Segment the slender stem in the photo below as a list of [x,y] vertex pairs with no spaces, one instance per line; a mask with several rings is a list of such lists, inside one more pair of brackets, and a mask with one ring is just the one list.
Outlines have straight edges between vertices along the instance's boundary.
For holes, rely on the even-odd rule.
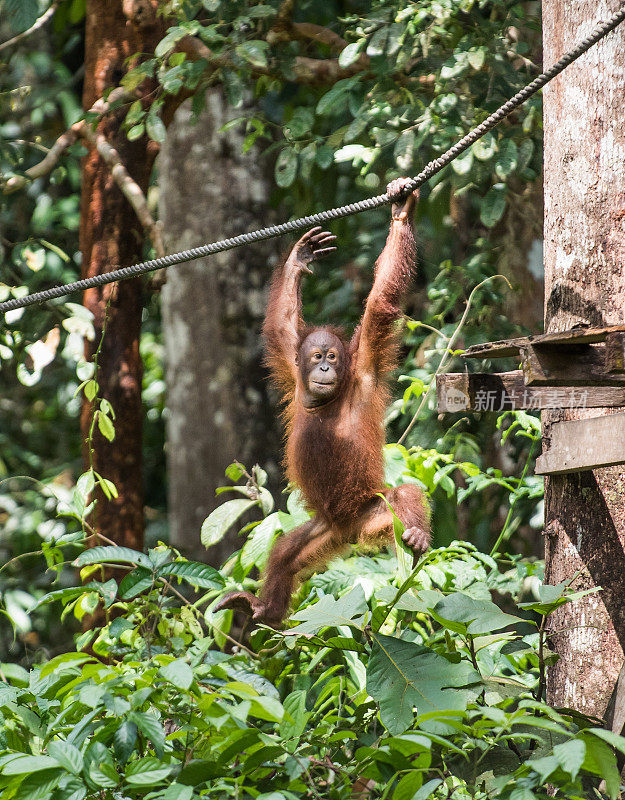
[[[504,540],[512,515],[516,503],[519,495],[515,494],[510,506],[505,522],[498,538],[489,555],[493,557],[497,554],[499,547]],[[526,475],[533,453],[535,445],[538,440],[534,439],[531,444],[530,448],[519,483],[521,485]]]
[[535,699],[539,701],[541,700],[545,686],[545,674],[546,676],[544,657],[544,636],[547,617],[543,615],[539,629],[538,655],[539,661],[539,680],[535,695]]
[[512,288],[507,278],[504,275],[498,274],[485,279],[475,286],[468,298],[464,312],[458,325],[448,342],[447,347],[439,364],[424,394],[420,403],[407,428],[399,439],[397,443],[401,445],[405,440],[414,426],[428,398],[430,392],[435,383],[436,376],[441,373],[448,363],[453,354],[454,346],[466,322],[473,300],[475,294],[480,288],[494,279],[501,278]]
[[55,0],[49,8],[26,30],[18,34],[12,38],[0,44],[0,51],[10,47],[16,44],[42,27],[54,14],[59,4],[59,0]]

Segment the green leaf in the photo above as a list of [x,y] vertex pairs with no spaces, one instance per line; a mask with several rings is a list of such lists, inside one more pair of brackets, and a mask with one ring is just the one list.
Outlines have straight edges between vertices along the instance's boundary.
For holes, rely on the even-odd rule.
[[297,690],[290,693],[285,699],[283,704],[285,713],[284,718],[280,726],[280,734],[283,739],[299,738],[305,730],[310,714],[306,710],[306,698],[308,693],[304,690]]
[[601,590],[600,587],[596,587],[578,592],[571,592],[567,583],[561,583],[557,585],[542,584],[538,590],[540,600],[536,601],[517,603],[518,607],[524,610],[529,610],[534,611],[540,615],[547,616],[561,606],[567,603],[581,598],[587,595]]
[[126,720],[119,727],[115,732],[113,739],[115,754],[118,760],[122,763],[126,763],[129,759],[133,752],[136,744],[138,727],[134,721]]
[[609,730],[597,728],[589,728],[584,731],[587,734],[593,734],[603,740],[616,749],[625,754],[625,737]]
[[18,755],[17,757],[9,761],[2,766],[2,775],[15,775],[28,774],[53,768],[58,769],[58,764],[55,758],[44,755]]
[[215,589],[223,587],[225,582],[219,572],[209,565],[198,562],[184,562],[183,561],[166,564],[160,567],[156,573],[158,577],[167,576],[182,578],[190,584],[200,588],[211,589]]
[[496,604],[487,600],[479,600],[461,592],[455,592],[438,601],[431,611],[432,615],[443,625],[456,633],[475,635],[486,634],[523,621],[521,618],[502,612]]
[[344,108],[347,100],[346,95],[352,88],[355,84],[355,78],[350,78],[339,81],[327,92],[322,96],[317,104],[316,113],[320,115],[324,115]]
[[[228,466],[225,471],[225,476],[230,480],[236,483],[246,472],[245,468],[240,462],[234,462]],[[235,122],[239,122],[236,119]],[[223,130],[227,126],[224,126]]]
[[490,228],[494,226],[502,217],[506,207],[506,189],[505,184],[498,183],[491,187],[482,201],[480,212],[480,219],[485,226]]
[[178,41],[188,34],[188,31],[181,27],[174,27],[169,29],[167,33],[161,41],[157,44],[154,52],[157,58],[161,58],[167,54],[171,50],[172,50]]
[[277,534],[282,528],[279,514],[276,512],[268,516],[257,525],[254,528],[243,546],[240,557],[242,566],[247,570],[255,566],[262,570],[265,566],[273,543]]
[[483,66],[485,62],[486,48],[482,47],[471,47],[467,53],[467,58],[470,65],[474,70],[479,71]]
[[42,666],[38,674],[42,678],[52,674],[61,667],[72,667],[79,666],[89,661],[93,661],[96,659],[89,654],[76,652],[68,652],[55,657],[51,659]]
[[[393,637],[373,633],[374,644],[367,668],[367,691],[379,703],[381,720],[391,734],[396,735],[406,730],[414,722],[413,706],[419,715],[450,710],[464,711],[471,694],[465,687],[480,682],[480,675],[466,662],[452,663],[434,651],[422,646]],[[421,722],[422,727],[427,730],[440,727],[437,722]]]
[[113,423],[111,419],[106,415],[98,411],[98,427],[101,433],[108,441],[112,442],[115,437],[115,431]]
[[238,518],[255,505],[258,501],[247,499],[236,499],[227,502],[216,508],[207,518],[202,525],[201,532],[201,543],[207,548],[219,542]]
[[314,121],[314,116],[311,110],[307,108],[298,107],[294,111],[290,119],[285,127],[293,138],[299,138],[305,136],[309,136],[313,127]]
[[492,133],[488,132],[471,146],[473,153],[478,160],[482,161],[486,161],[493,157],[497,149],[496,139]]
[[465,175],[469,173],[473,167],[474,157],[473,153],[470,148],[452,161],[452,167],[455,172],[460,175]]
[[416,793],[411,800],[424,800],[430,796],[443,782],[443,780],[439,778],[428,780]]
[[553,751],[554,756],[563,770],[571,776],[573,782],[582,766],[586,752],[586,746],[583,740],[577,739],[570,739],[570,740],[554,746]]
[[516,143],[510,139],[504,142],[500,147],[495,166],[495,171],[498,177],[503,180],[509,176],[516,169],[518,160],[518,149]]
[[81,752],[73,745],[67,742],[60,740],[53,740],[48,745],[47,749],[49,755],[68,771],[78,775],[83,770],[83,758]]
[[586,756],[582,767],[587,771],[599,776],[605,780],[608,796],[613,800],[619,797],[620,783],[620,778],[619,771],[617,767],[615,755],[606,743],[592,736],[582,736],[586,745]]
[[79,568],[89,564],[104,563],[138,564],[145,567],[150,568],[151,564],[149,557],[143,553],[129,548],[118,546],[97,546],[86,550],[74,560],[73,565]]
[[157,717],[150,713],[137,711],[133,711],[128,716],[129,721],[134,722],[141,733],[152,742],[156,756],[160,759],[163,755],[165,743],[165,732],[162,723]]
[[262,40],[252,40],[239,44],[235,49],[236,53],[242,58],[253,65],[262,68],[268,65],[267,56],[268,43]]
[[51,800],[53,792],[63,775],[63,771],[58,768],[41,770],[29,775],[19,786],[19,790],[16,796],[21,800]]
[[325,595],[316,603],[292,615],[291,619],[302,623],[296,627],[283,632],[286,635],[304,635],[317,633],[321,629],[326,627],[346,625],[360,627],[363,622],[365,613],[368,609],[362,587],[358,584],[346,594],[336,599],[331,595]]
[[175,686],[185,691],[189,689],[193,681],[193,672],[189,664],[180,659],[171,662],[160,669],[161,675],[169,682]]
[[403,132],[397,140],[394,150],[394,158],[400,170],[407,171],[411,169],[414,161],[416,141],[415,133],[411,129]]
[[276,161],[275,168],[275,177],[277,185],[283,188],[289,187],[295,179],[297,173],[298,163],[297,153],[290,148],[285,148],[280,153]]
[[4,0],[4,8],[6,11],[8,23],[13,31],[17,32],[21,32],[31,27],[36,20],[39,14],[39,5],[38,0]]
[[119,597],[123,600],[132,599],[154,585],[154,575],[152,570],[142,567],[138,567],[123,577],[119,585]]
[[161,118],[156,114],[149,113],[146,120],[146,131],[151,140],[162,143],[166,140],[166,128]]
[[342,68],[346,68],[357,61],[360,56],[363,44],[362,40],[361,42],[349,43],[340,53],[338,59],[339,66]]
[[126,135],[129,141],[135,141],[142,137],[145,132],[145,125],[143,122],[129,128]]
[[147,757],[131,763],[126,770],[125,779],[129,784],[136,786],[150,786],[155,785],[163,781],[170,773],[172,769],[172,765],[164,765],[154,757]]
[[159,795],[160,800],[192,800],[194,791],[192,786],[188,786],[178,783],[171,783],[165,790],[162,795]]

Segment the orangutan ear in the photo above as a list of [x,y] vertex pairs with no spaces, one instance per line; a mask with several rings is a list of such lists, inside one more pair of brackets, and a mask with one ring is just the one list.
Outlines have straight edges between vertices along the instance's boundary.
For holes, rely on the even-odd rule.
[[298,352],[295,357],[295,362],[294,360],[295,366],[299,366],[300,361],[299,356],[299,352]]

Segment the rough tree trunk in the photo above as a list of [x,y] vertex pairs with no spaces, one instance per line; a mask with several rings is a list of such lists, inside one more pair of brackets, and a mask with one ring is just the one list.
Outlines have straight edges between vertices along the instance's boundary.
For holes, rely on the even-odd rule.
[[[106,324],[106,333],[99,359],[100,395],[109,400],[115,412],[116,440],[110,444],[97,431],[94,440],[94,469],[115,484],[119,494],[116,500],[107,502],[98,491],[94,523],[97,530],[120,545],[141,549],[143,545],[143,526],[141,365],[139,345],[142,306],[140,279],[134,279],[112,286],[87,290],[83,303],[94,313],[96,334],[94,341],[86,344],[86,358],[91,359],[101,336],[107,302],[112,293]],[[162,33],[154,12],[156,2],[125,0],[88,0],[86,13],[84,107],[88,110],[106,89],[117,86],[127,69],[126,59],[136,53],[152,52]],[[143,232],[132,210],[112,179],[110,171],[93,149],[85,158],[83,166],[80,235],[83,278],[142,260]],[[130,143],[120,127],[126,108],[107,115],[97,127],[115,147],[134,179],[146,192],[155,153],[153,144],[144,138]],[[81,420],[83,440],[87,437],[91,422],[92,408],[85,402]],[[84,458],[89,465],[88,452]]]
[[[625,322],[625,129],[623,123],[625,80],[625,26],[621,26],[557,78],[545,89],[545,330],[560,331],[580,322],[600,326]],[[572,578],[575,589],[603,586],[603,590],[561,609],[552,620],[551,641],[561,660],[548,671],[548,701],[555,706],[570,706],[591,715],[607,716],[609,725],[620,728],[624,720],[612,720],[613,694],[622,664],[625,639],[625,470],[621,466],[549,478],[546,488],[546,579],[551,585]],[[551,64],[620,6],[617,0],[543,0],[544,64]],[[550,424],[566,412],[543,414],[547,439]],[[577,418],[619,411],[594,409],[577,414]]]
[[[260,330],[268,281],[278,250],[286,244],[269,241],[194,261],[169,271],[163,294],[163,319],[167,367],[167,441],[170,542],[187,553],[206,561],[207,555],[200,543],[200,527],[207,514],[224,499],[215,497],[215,488],[225,483],[224,468],[236,458],[250,468],[256,461],[269,472],[274,487],[278,482],[281,442],[275,407],[268,401],[266,372],[262,365]],[[187,103],[178,110],[159,160],[160,182],[160,210],[169,251],[191,247],[269,224],[272,220],[269,203],[270,186],[257,150],[242,154],[242,134],[239,128],[220,133],[220,128],[241,110],[228,110],[220,88],[207,94],[207,107],[196,125],[192,124],[190,107]],[[207,559],[218,565],[235,548],[236,532],[210,551]]]

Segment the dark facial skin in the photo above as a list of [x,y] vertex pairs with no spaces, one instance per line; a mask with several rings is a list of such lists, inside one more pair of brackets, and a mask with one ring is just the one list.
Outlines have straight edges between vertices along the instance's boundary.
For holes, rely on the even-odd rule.
[[298,355],[298,363],[304,391],[302,401],[305,407],[311,409],[327,404],[337,396],[342,386],[345,370],[345,353],[343,344],[338,337],[326,331],[320,330],[312,333],[305,339],[300,348]]

